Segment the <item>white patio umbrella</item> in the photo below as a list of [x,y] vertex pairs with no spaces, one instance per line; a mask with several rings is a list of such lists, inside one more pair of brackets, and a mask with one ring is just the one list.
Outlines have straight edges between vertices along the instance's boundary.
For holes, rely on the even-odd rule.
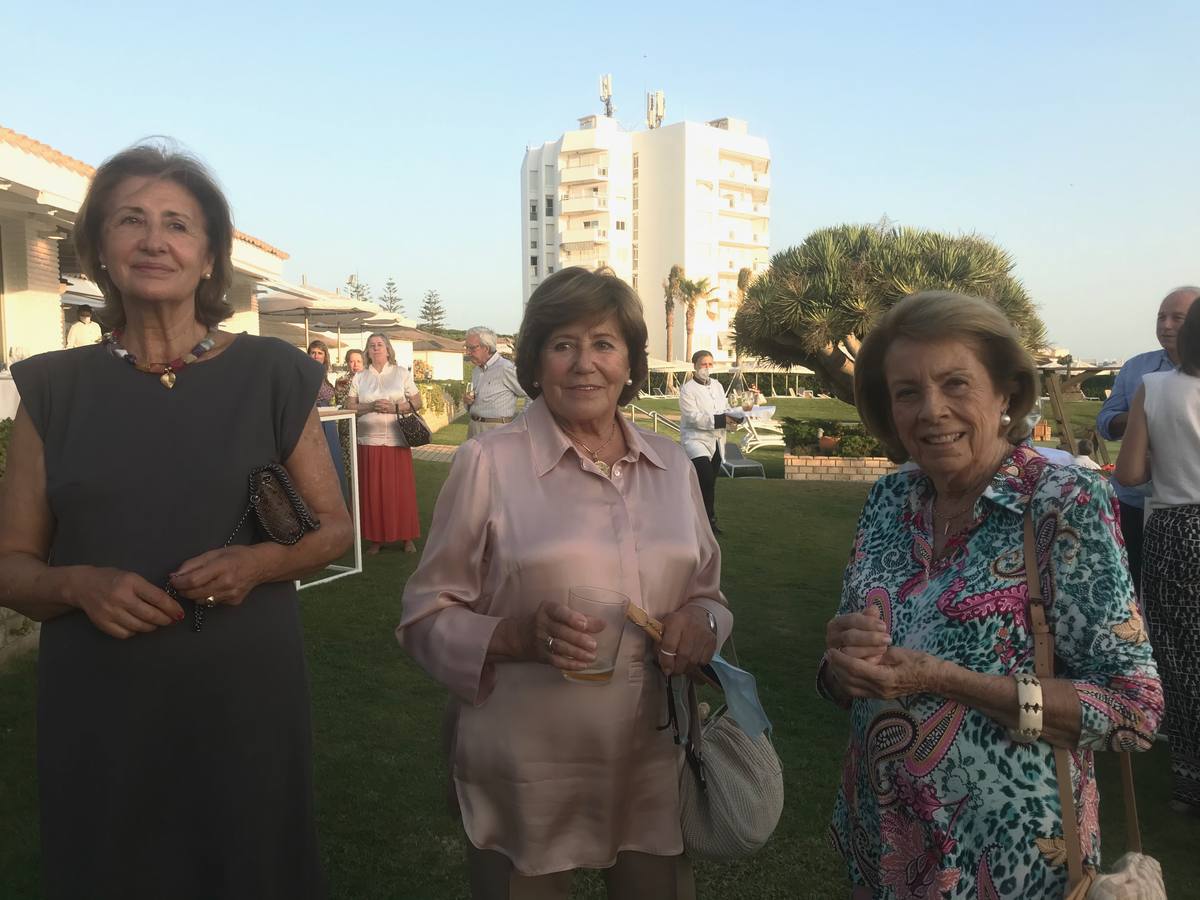
[[305,330],[305,343],[309,342],[310,329],[322,331],[337,331],[337,357],[341,356],[341,330],[344,325],[356,324],[377,317],[383,312],[381,308],[368,302],[334,298],[315,299],[287,294],[269,294],[259,299],[259,316],[298,324],[303,322]]

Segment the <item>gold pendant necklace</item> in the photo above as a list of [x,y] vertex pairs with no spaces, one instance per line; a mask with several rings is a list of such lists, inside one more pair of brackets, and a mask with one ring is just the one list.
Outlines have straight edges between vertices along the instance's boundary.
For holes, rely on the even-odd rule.
[[564,429],[570,438],[588,453],[591,460],[603,476],[607,478],[611,477],[611,466],[599,458],[599,454],[605,449],[615,436],[617,423],[614,418],[610,434],[602,444],[594,450],[572,432]]

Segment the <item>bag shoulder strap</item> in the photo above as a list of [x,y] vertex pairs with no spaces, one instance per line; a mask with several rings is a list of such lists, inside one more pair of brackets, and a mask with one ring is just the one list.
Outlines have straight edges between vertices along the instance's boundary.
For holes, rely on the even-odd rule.
[[[1054,646],[1046,615],[1046,604],[1041,585],[1041,572],[1038,564],[1031,501],[1024,514],[1024,555],[1030,627],[1033,635],[1035,671],[1039,678],[1048,680],[1054,677]],[[1082,845],[1078,829],[1078,820],[1071,778],[1068,752],[1065,748],[1053,747],[1060,802],[1062,810],[1064,841],[1071,887],[1083,881]],[[1128,850],[1141,853],[1142,848],[1130,754],[1122,751],[1120,756]]]

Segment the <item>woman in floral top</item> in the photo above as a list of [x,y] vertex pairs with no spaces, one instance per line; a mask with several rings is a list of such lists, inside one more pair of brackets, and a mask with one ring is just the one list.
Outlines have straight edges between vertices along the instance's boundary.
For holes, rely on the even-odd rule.
[[[830,833],[846,863],[855,898],[1061,898],[1068,881],[1052,745],[1068,748],[1085,864],[1099,862],[1098,797],[1092,758],[1095,749],[1143,750],[1151,746],[1162,708],[1162,692],[1121,546],[1114,495],[1099,473],[1051,464],[1026,444],[1023,422],[1036,397],[1036,369],[1005,316],[986,300],[930,291],[897,303],[867,337],[856,360],[856,397],[863,420],[896,460],[916,463],[876,483],[862,514],[837,616],[830,623],[818,683],[821,694],[850,709],[850,740]],[[1058,677],[1040,681],[1041,720],[1019,713],[1016,674],[1035,671],[1022,546],[1025,509],[1032,509],[1041,580],[1054,642]]]

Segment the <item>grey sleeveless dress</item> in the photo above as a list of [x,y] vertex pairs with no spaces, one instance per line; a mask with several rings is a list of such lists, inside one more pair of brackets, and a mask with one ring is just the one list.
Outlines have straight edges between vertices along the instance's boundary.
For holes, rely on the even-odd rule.
[[[255,898],[306,898],[324,896],[313,820],[310,711],[297,596],[289,582],[260,585],[237,607],[219,606],[208,612],[202,632],[191,631],[192,603],[184,601],[186,620],[122,641],[101,633],[80,610],[43,623],[38,666],[38,764],[45,893],[49,898]],[[49,563],[55,566],[94,565],[133,571],[160,586],[183,561],[224,544],[247,501],[247,475],[258,464],[287,460],[315,403],[322,367],[279,340],[240,334],[219,356],[182,369],[172,390],[97,346],[45,353],[12,367],[23,404],[44,441],[48,498],[56,523]],[[258,540],[247,526],[236,542]]]

